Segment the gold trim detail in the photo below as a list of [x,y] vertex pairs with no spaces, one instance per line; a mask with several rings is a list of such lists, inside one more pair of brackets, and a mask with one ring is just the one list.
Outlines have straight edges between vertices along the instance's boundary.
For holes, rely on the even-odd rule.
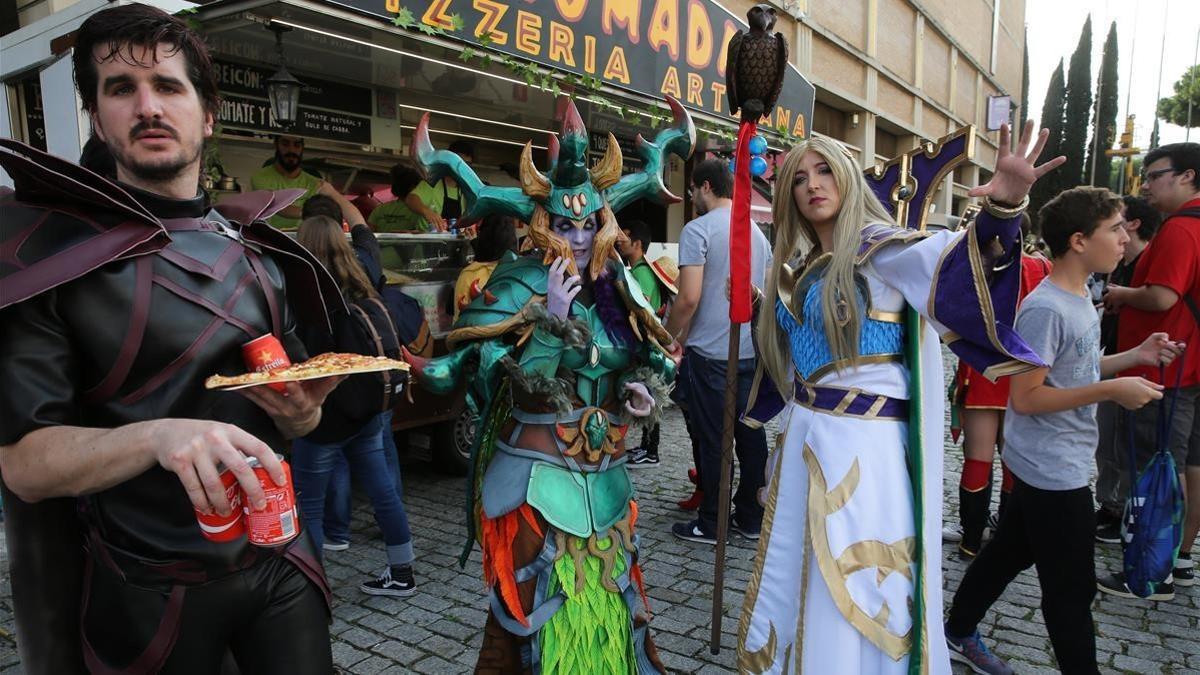
[[881,322],[896,323],[903,323],[903,313],[900,311],[893,312],[873,309],[867,312],[868,318]]
[[[797,618],[797,626],[794,644],[796,648],[796,667],[794,672],[798,675],[802,675],[803,671],[804,636],[805,618],[807,599],[807,589],[809,581],[809,572],[811,564],[812,547],[809,538],[805,536],[802,556],[801,573],[800,600]],[[783,672],[786,673],[786,667]]]
[[535,303],[539,303],[544,300],[544,296],[534,294],[520,311],[502,321],[491,324],[478,326],[470,326],[453,330],[446,337],[447,348],[451,350],[460,342],[468,340],[485,339],[502,335],[531,320],[525,315],[525,310]]
[[750,623],[761,585],[763,570],[769,547],[778,498],[782,467],[783,453],[783,444],[787,441],[785,432],[777,444],[773,471],[766,501],[760,537],[757,547],[754,567],[745,591],[741,619],[739,625],[737,649],[737,663],[739,672],[760,673],[764,672],[775,662],[776,632],[773,624],[769,623],[769,634],[767,642],[771,649],[761,648],[752,652],[746,650],[746,642]]
[[1026,195],[1021,202],[1014,206],[1004,206],[994,201],[989,197],[985,196],[982,201],[982,209],[994,217],[1005,220],[1019,217],[1027,208],[1030,202],[1029,195]]
[[836,370],[840,371],[848,368],[852,369],[861,365],[892,362],[903,363],[903,354],[877,354],[875,355],[861,356],[853,358],[836,360],[822,366],[816,370],[806,378],[801,379],[815,384],[820,378]]
[[898,572],[910,579],[916,538],[908,537],[889,544],[872,540],[859,542],[849,548],[837,559],[833,558],[829,544],[825,521],[832,514],[844,507],[857,489],[860,476],[859,462],[856,458],[846,476],[830,491],[821,467],[810,446],[805,444],[803,457],[809,472],[808,511],[808,528],[817,564],[835,605],[846,620],[869,641],[894,660],[899,660],[908,653],[913,639],[912,627],[903,635],[897,635],[889,631],[884,623],[877,620],[880,616],[887,619],[886,611],[871,617],[855,604],[846,586],[846,579],[852,572],[873,567],[879,568],[884,577],[893,572]]

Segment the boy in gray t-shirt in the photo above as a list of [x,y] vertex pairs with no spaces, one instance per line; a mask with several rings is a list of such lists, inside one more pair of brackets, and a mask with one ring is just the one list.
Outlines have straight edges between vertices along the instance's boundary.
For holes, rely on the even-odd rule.
[[1110,356],[1100,357],[1098,317],[1085,287],[1089,274],[1110,272],[1117,264],[1129,239],[1124,227],[1121,199],[1104,188],[1080,187],[1062,192],[1038,212],[1043,236],[1055,259],[1051,275],[1025,298],[1016,318],[1015,330],[1048,366],[1012,376],[1004,433],[1004,461],[1015,477],[1013,493],[992,539],[969,566],[948,613],[946,635],[952,659],[970,664],[977,672],[1012,673],[1011,669],[983,646],[976,627],[1013,577],[1036,564],[1042,593],[1042,609],[1059,668],[1064,672],[1097,673],[1094,632],[1090,606],[1095,593],[1094,548],[1095,514],[1089,480],[1097,434],[1095,404],[1109,399],[1130,410],[1162,397],[1161,386],[1141,378],[1100,379],[1134,365],[1171,362],[1181,349],[1163,333],[1155,333],[1136,349]]

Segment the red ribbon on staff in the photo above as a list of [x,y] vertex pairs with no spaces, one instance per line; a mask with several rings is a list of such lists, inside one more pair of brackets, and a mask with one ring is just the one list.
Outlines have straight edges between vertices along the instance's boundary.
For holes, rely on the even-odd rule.
[[731,323],[748,323],[752,317],[751,288],[751,234],[750,230],[751,182],[749,142],[756,133],[757,123],[752,121],[742,121],[739,128],[735,157],[735,170],[730,225],[730,310],[729,315]]

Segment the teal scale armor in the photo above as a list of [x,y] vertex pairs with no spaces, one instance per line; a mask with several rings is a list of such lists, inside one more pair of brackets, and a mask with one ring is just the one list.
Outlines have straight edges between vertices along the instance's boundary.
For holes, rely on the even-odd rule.
[[[817,280],[806,288],[801,320],[799,322],[782,300],[776,299],[776,313],[778,324],[787,332],[792,358],[796,369],[801,378],[808,379],[819,370],[834,363],[835,359],[825,333],[821,294],[824,280]],[[866,311],[867,303],[860,291],[858,302],[860,310],[861,327],[859,339],[859,353],[861,357],[888,355],[902,358],[904,341],[904,324],[869,318]]]

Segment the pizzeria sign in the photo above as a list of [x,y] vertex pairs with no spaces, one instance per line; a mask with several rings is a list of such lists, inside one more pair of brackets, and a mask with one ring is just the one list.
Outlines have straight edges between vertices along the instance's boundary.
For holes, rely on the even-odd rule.
[[[731,119],[726,98],[725,67],[727,44],[737,30],[749,31],[745,22],[712,0],[502,0],[334,0],[338,4],[390,20],[405,11],[424,24],[442,29],[451,37],[560,70],[601,79],[604,83],[656,98],[668,93],[690,108]],[[790,64],[776,108],[764,117],[761,124],[796,137],[807,137],[815,98],[815,87]],[[461,19],[461,28],[456,28],[455,15]]]

